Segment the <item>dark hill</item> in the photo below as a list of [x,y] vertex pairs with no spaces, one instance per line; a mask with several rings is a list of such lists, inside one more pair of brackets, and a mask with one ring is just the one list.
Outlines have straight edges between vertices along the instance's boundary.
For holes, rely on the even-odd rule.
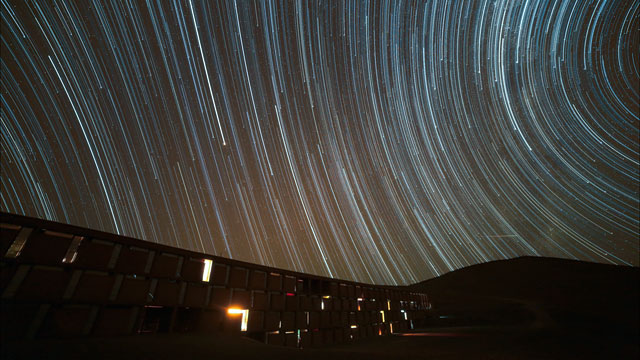
[[522,257],[516,259],[497,261],[470,266],[412,286],[415,290],[428,293],[434,308],[434,316],[431,320],[433,325],[501,325],[528,322],[534,327],[550,327],[579,328],[585,331],[608,329],[638,335],[640,269],[636,267],[619,266],[553,258]]

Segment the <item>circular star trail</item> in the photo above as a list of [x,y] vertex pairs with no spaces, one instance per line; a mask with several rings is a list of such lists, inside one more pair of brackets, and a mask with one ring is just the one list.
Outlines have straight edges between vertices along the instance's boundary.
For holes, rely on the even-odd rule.
[[409,284],[471,264],[526,255],[558,257],[638,266],[640,27],[640,2],[634,1],[239,1],[0,1],[2,11],[1,210],[54,220],[232,258],[317,274],[383,284]]

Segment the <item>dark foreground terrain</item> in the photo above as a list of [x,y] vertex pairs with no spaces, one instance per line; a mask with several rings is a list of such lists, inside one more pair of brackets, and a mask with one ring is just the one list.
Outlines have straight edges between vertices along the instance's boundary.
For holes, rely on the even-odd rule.
[[526,331],[509,329],[457,328],[441,328],[418,334],[430,336],[393,336],[362,340],[355,343],[319,349],[297,349],[273,347],[244,338],[233,338],[223,335],[202,334],[173,336],[166,334],[136,337],[54,341],[52,340],[3,349],[3,358],[20,359],[228,359],[345,359],[353,360],[378,359],[574,359],[637,359],[638,349],[632,342],[612,336],[592,336],[588,334],[547,331]]
[[68,339],[2,344],[2,359],[241,359],[524,359],[640,359],[638,331],[639,269],[558,259],[526,257],[471,266],[413,286],[417,290],[428,292],[434,306],[432,315],[423,328],[402,336],[379,337],[320,349],[297,349],[273,347],[248,339],[219,334],[162,334],[116,338]]

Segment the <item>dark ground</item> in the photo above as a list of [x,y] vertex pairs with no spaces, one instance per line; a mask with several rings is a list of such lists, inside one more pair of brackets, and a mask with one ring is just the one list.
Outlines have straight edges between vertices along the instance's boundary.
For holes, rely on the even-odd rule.
[[525,331],[518,329],[455,328],[429,329],[430,336],[392,336],[361,340],[355,343],[319,349],[295,349],[274,347],[243,338],[233,338],[223,335],[201,334],[176,336],[167,334],[133,337],[54,341],[49,340],[2,349],[3,358],[14,359],[225,359],[345,359],[356,360],[363,359],[574,359],[638,359],[637,340],[604,333],[599,335],[541,330]]
[[297,349],[273,347],[248,339],[219,334],[162,334],[113,338],[70,339],[4,344],[1,351],[3,359],[290,359],[508,359],[639,359],[638,310],[640,272],[638,268],[615,266],[557,259],[527,257],[506,261],[499,261],[468,267],[413,286],[415,290],[428,292],[434,307],[426,328],[417,330],[415,336],[394,336],[365,339],[352,343],[316,349]]

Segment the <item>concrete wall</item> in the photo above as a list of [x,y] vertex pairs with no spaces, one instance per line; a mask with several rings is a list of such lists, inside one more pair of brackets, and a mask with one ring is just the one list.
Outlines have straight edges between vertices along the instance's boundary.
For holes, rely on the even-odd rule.
[[[379,286],[339,280],[283,270],[232,260],[68,225],[3,213],[0,219],[1,288],[2,324],[2,340],[43,337],[110,336],[162,332],[223,331],[245,335],[271,344],[296,347],[310,347],[405,331],[423,320],[430,306],[426,295],[408,292],[405,287]],[[246,331],[241,331],[243,315],[229,315],[228,308],[247,309]],[[203,273],[209,260],[211,265],[209,281],[203,281]]]

